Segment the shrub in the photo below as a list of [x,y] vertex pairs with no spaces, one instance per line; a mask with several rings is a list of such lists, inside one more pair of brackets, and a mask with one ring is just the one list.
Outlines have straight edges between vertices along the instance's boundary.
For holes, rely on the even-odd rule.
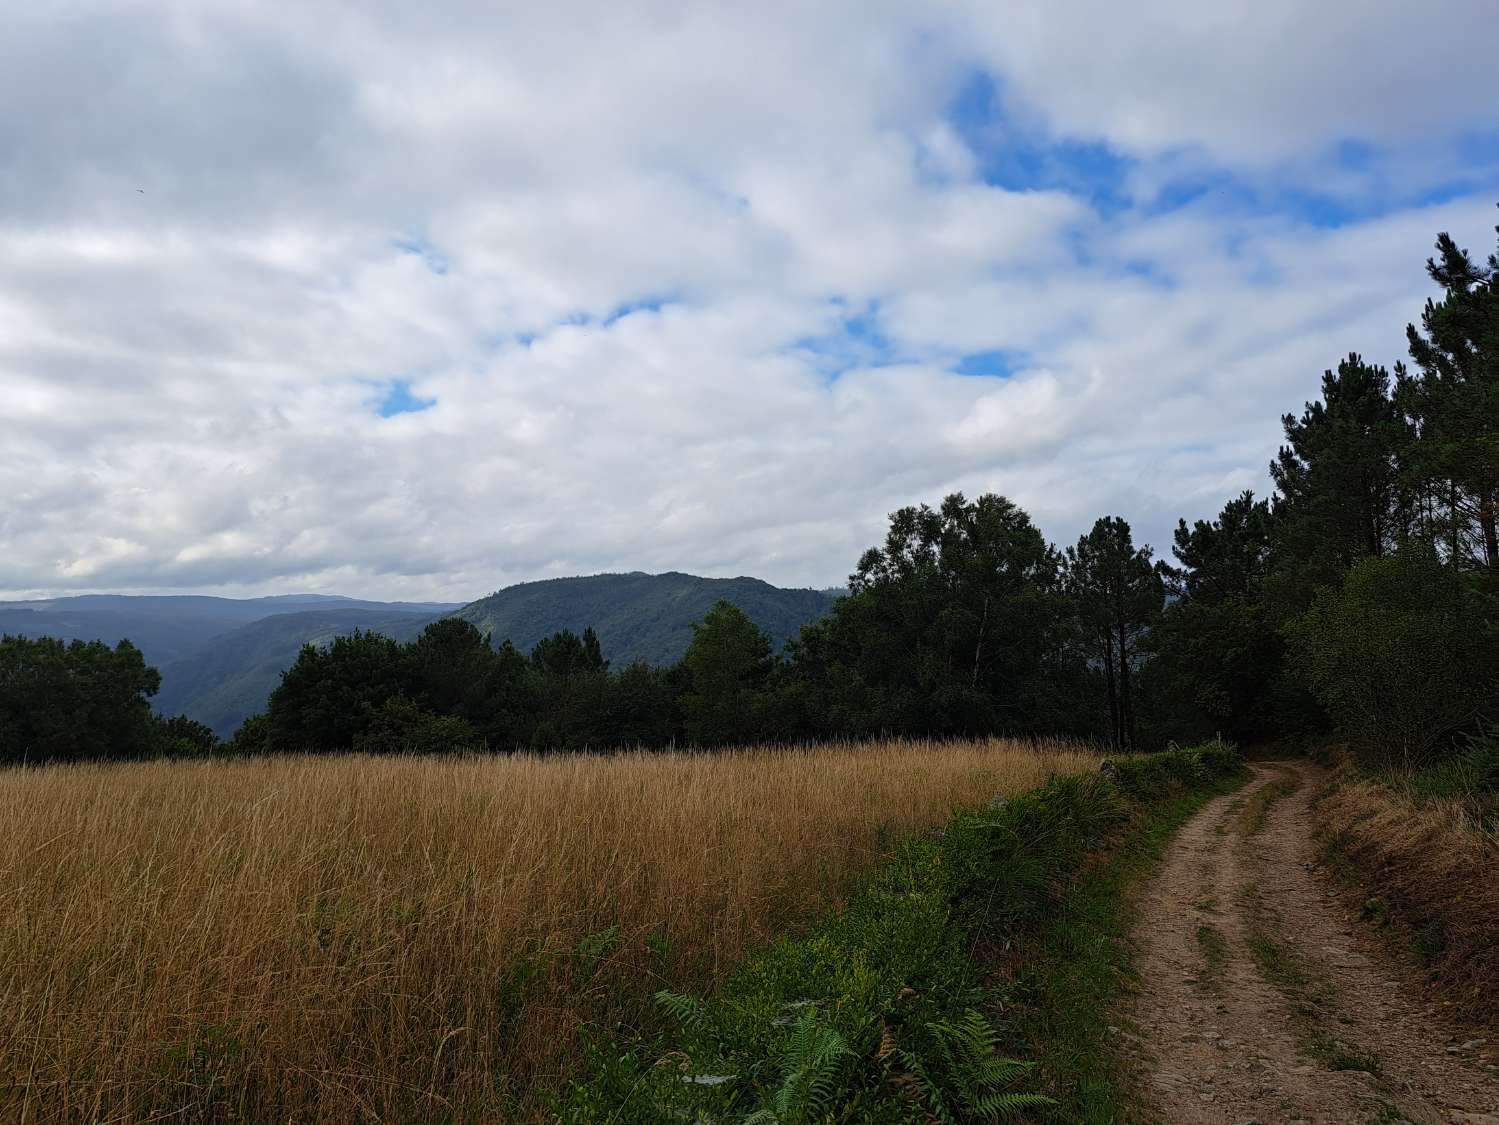
[[1499,666],[1495,635],[1484,621],[1482,596],[1440,561],[1430,545],[1410,541],[1390,556],[1364,559],[1349,571],[1340,589],[1322,591],[1308,611],[1287,626],[1295,663],[1335,722],[1368,753],[1396,757],[1408,765],[1426,761],[1492,705]]
[[210,755],[220,750],[220,741],[211,728],[204,724],[179,714],[170,718],[153,718],[154,738],[157,753],[170,757],[197,757]]
[[353,747],[356,752],[383,753],[442,753],[477,747],[480,740],[473,728],[460,718],[436,715],[420,707],[407,697],[398,695],[387,700],[377,711],[365,730],[354,737]]

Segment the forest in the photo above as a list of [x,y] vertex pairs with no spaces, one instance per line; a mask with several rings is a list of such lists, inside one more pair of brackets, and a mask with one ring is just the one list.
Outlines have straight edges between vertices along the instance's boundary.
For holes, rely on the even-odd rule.
[[1319,395],[1283,418],[1284,442],[1270,467],[1273,494],[1233,496],[1214,520],[1179,521],[1167,560],[1135,540],[1127,520],[1105,515],[1072,545],[1050,545],[1026,513],[1002,495],[954,496],[892,513],[886,538],[859,558],[843,597],[781,650],[735,605],[721,600],[699,623],[679,663],[610,666],[592,630],[558,632],[526,652],[455,617],[436,621],[409,644],[365,631],[304,648],[261,713],[222,743],[201,723],[152,716],[148,703],[160,680],[134,646],[8,637],[0,641],[0,762],[298,751],[429,752],[694,747],[866,737],[1072,736],[1127,751],[1221,737],[1247,744],[1330,733],[1409,765],[1486,737],[1499,702],[1499,252],[1481,263],[1443,233],[1425,267],[1437,290],[1408,332],[1409,360],[1389,370],[1352,354],[1322,376]]

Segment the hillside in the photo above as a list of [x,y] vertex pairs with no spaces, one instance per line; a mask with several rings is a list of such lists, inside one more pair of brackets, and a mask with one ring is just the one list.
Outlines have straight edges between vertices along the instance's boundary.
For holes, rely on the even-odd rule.
[[457,606],[453,603],[386,603],[358,600],[338,596],[296,594],[247,599],[200,596],[86,595],[45,600],[0,602],[0,633],[33,637],[48,636],[68,640],[100,640],[112,645],[127,638],[141,650],[147,663],[160,669],[190,656],[228,632],[269,617],[316,609],[347,611],[359,610],[418,614],[427,619]]
[[408,610],[343,608],[335,607],[271,615],[213,638],[190,656],[162,666],[162,689],[153,702],[156,711],[164,715],[183,714],[206,724],[225,738],[247,717],[263,709],[267,699],[304,644],[323,644],[357,629],[379,632],[403,641],[415,637],[435,615]]
[[692,638],[692,627],[719,598],[734,603],[771,637],[777,648],[797,634],[801,627],[825,614],[836,596],[834,591],[780,588],[755,578],[710,579],[676,572],[654,575],[636,572],[530,582],[509,587],[468,605],[456,614],[490,634],[497,645],[507,638],[524,652],[541,639],[565,628],[578,632],[590,625],[597,632],[604,655],[617,667],[638,660],[659,666],[679,660]]
[[830,607],[836,592],[779,588],[754,578],[710,579],[679,573],[656,575],[633,573],[547,580],[511,586],[461,608],[454,603],[382,603],[316,594],[260,598],[92,596],[0,604],[0,632],[109,642],[129,638],[162,674],[162,687],[152,704],[160,714],[186,714],[227,737],[246,717],[263,709],[267,698],[304,643],[322,644],[358,629],[381,632],[400,640],[411,640],[429,622],[452,610],[501,642],[507,638],[527,653],[538,641],[563,629],[596,628],[605,656],[620,667],[636,659],[663,666],[680,658],[691,638],[691,628],[720,597],[739,605],[779,646]]

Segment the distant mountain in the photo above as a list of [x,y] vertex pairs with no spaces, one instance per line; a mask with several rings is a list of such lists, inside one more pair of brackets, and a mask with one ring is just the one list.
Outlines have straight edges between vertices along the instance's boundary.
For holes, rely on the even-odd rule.
[[676,572],[656,575],[635,572],[538,581],[511,586],[468,605],[454,614],[475,624],[497,644],[508,638],[524,652],[543,638],[565,628],[578,632],[591,625],[597,632],[604,655],[618,667],[635,660],[660,665],[673,663],[684,653],[692,637],[691,627],[721,597],[737,605],[779,646],[828,611],[839,591],[778,588],[755,578],[709,579]]
[[356,630],[375,631],[402,641],[413,639],[438,613],[337,607],[278,614],[249,623],[216,637],[191,656],[162,667],[162,688],[153,704],[161,714],[183,714],[204,723],[226,738],[245,718],[264,709],[269,696],[304,644],[322,645]]
[[185,713],[227,734],[247,715],[262,708],[267,696],[305,641],[321,642],[359,627],[398,635],[413,635],[432,619],[463,604],[432,602],[376,602],[331,595],[298,594],[246,599],[194,596],[89,595],[36,601],[0,602],[0,633],[102,641],[112,645],[125,638],[140,648],[148,664],[162,671],[163,687],[153,703],[164,714]]
[[142,650],[148,664],[160,668],[187,657],[221,634],[270,616],[319,607],[415,613],[430,618],[459,607],[462,603],[388,603],[358,600],[336,596],[299,594],[248,599],[196,596],[89,595],[34,601],[0,602],[0,633],[104,641],[112,645],[126,638]]
[[498,645],[508,638],[524,652],[561,629],[595,628],[605,656],[618,667],[635,660],[663,666],[680,659],[692,637],[692,627],[720,597],[736,604],[779,646],[829,609],[839,590],[783,589],[753,578],[711,579],[679,573],[628,573],[557,579],[514,585],[465,606],[454,603],[379,603],[325,595],[292,595],[254,599],[99,595],[30,602],[0,602],[0,633],[115,642],[128,637],[162,673],[162,689],[152,703],[160,714],[186,714],[227,737],[247,716],[259,712],[304,643],[323,644],[357,629],[377,631],[402,641],[414,638],[431,621],[449,613],[472,622]]

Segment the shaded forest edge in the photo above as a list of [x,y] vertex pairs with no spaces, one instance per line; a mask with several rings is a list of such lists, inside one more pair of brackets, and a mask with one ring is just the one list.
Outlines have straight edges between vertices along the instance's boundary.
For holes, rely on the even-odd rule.
[[1440,291],[1408,330],[1411,363],[1388,371],[1352,355],[1322,377],[1320,397],[1283,418],[1285,442],[1271,466],[1273,496],[1232,498],[1216,519],[1177,525],[1170,564],[1135,543],[1127,521],[1107,516],[1065,550],[1048,544],[1023,510],[998,494],[896,511],[884,542],[867,550],[827,616],[805,627],[780,653],[737,605],[720,601],[695,627],[684,658],[669,667],[607,664],[592,630],[557,632],[525,653],[461,620],[441,619],[408,644],[365,631],[302,650],[267,705],[224,743],[191,719],[153,719],[147,701],[160,682],[132,645],[0,639],[0,760],[17,762],[275,751],[425,751],[707,746],[873,736],[1072,736],[1131,751],[1222,736],[1244,744],[1340,733],[1367,757],[1415,770],[1453,753],[1493,721],[1499,673],[1499,254],[1481,265],[1444,233],[1426,270]]

